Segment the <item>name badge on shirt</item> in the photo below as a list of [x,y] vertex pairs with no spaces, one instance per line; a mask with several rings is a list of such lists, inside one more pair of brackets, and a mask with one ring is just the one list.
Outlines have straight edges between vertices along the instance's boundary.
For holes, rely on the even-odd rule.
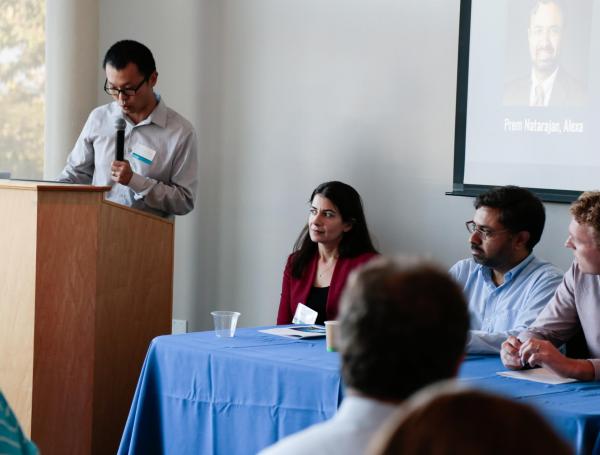
[[292,321],[293,324],[313,324],[317,321],[318,312],[313,310],[302,303],[298,303],[296,311]]
[[152,164],[152,163],[157,152],[144,145],[140,144],[137,144],[132,147],[131,153],[132,157],[144,163],[148,164]]

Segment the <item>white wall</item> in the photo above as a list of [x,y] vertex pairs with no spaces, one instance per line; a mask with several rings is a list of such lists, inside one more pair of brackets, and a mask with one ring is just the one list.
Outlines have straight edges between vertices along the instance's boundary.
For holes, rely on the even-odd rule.
[[[194,213],[177,219],[175,317],[190,320],[192,330],[209,328],[212,308],[241,310],[241,326],[273,324],[279,296],[282,267],[307,214],[307,200],[314,186],[323,181],[338,179],[354,185],[364,198],[369,224],[383,253],[426,254],[447,266],[468,254],[465,220],[472,218],[472,199],[444,196],[451,189],[452,171],[459,0],[173,0],[169,2],[154,0],[100,0],[100,53],[119,38],[139,39],[153,49],[159,69],[159,89],[168,104],[193,121],[201,137],[201,195]],[[549,204],[546,233],[536,252],[564,269],[569,265],[570,253],[562,247],[568,222],[568,206]]]

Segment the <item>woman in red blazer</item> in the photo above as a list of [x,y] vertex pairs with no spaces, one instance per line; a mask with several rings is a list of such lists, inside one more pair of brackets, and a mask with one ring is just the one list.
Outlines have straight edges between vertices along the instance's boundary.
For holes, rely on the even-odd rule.
[[364,214],[361,198],[354,188],[341,182],[334,181],[321,184],[313,192],[310,199],[310,212],[307,224],[296,241],[293,253],[289,256],[284,272],[281,297],[277,319],[277,324],[291,324],[299,302],[318,312],[316,323],[321,325],[326,320],[336,319],[338,311],[338,302],[348,276],[352,270],[378,254],[372,243]]

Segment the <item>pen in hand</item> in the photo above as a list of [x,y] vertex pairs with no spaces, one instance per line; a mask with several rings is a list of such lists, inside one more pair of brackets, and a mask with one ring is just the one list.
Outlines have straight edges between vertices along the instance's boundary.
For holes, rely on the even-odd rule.
[[[519,339],[519,354],[521,366],[523,368],[531,368],[537,365],[530,362],[532,355],[537,355],[540,351],[541,346],[539,342],[534,341],[534,339],[528,339],[522,344]],[[525,358],[527,355],[527,359]]]
[[528,368],[529,366],[528,362],[525,359],[523,353],[523,343],[517,337],[516,341],[515,348],[518,349],[518,353],[520,361],[521,367],[522,368]]

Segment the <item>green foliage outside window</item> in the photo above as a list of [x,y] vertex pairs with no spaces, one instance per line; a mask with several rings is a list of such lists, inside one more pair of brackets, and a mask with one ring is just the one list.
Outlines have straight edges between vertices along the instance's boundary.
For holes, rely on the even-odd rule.
[[0,0],[0,170],[9,170],[14,177],[27,178],[41,178],[43,173],[44,147],[45,67],[45,0]]

